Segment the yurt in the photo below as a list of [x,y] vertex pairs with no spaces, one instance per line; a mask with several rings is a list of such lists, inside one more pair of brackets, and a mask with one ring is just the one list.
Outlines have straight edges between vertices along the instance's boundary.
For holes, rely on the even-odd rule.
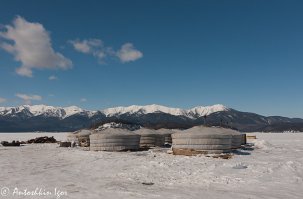
[[77,136],[79,144],[79,146],[84,147],[89,147],[90,145],[90,141],[89,137],[92,133],[92,131],[91,130],[87,130],[86,129],[78,131]]
[[186,155],[207,154],[215,154],[226,153],[231,151],[232,137],[231,133],[227,133],[223,128],[211,127],[198,126],[191,128],[184,131],[172,134],[172,149],[174,155]]
[[172,144],[172,140],[171,135],[176,132],[174,132],[174,131],[170,129],[166,129],[162,128],[163,129],[158,129],[157,132],[163,136],[164,136],[164,143],[167,144],[171,145]]
[[231,149],[237,149],[241,147],[243,141],[243,137],[241,133],[237,131],[230,129],[223,128],[219,128],[219,131],[223,131],[222,130],[232,135],[232,138]]
[[113,128],[109,128],[101,131],[96,131],[92,134],[90,136],[90,150],[93,151],[122,151],[133,150],[137,150],[139,149],[140,139],[140,135],[134,133],[130,131],[125,129]]
[[164,135],[161,134],[155,130],[143,128],[133,132],[141,136],[140,141],[140,147],[142,148],[146,148],[159,146],[160,147],[164,146],[165,142],[165,138]]

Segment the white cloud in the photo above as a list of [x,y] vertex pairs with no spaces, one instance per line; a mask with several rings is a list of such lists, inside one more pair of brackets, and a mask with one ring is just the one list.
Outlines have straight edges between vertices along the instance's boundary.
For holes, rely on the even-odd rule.
[[143,53],[136,49],[134,47],[132,43],[127,43],[123,45],[122,45],[121,49],[117,51],[117,56],[120,60],[120,61],[124,63],[132,61],[134,61],[143,57]]
[[23,17],[17,16],[14,20],[12,25],[6,25],[4,31],[0,31],[0,38],[1,38],[7,41],[0,42],[0,47],[9,53],[13,54],[16,61],[19,61],[23,64],[18,68],[16,70],[17,74],[23,76],[32,77],[33,69],[67,69],[72,67],[72,61],[66,58],[62,54],[55,52],[52,47],[51,40],[49,34],[45,29],[42,24],[38,23],[33,23],[26,21]]
[[0,103],[2,103],[6,102],[6,99],[1,97],[0,98]]
[[86,98],[82,98],[81,97],[80,102],[86,102],[88,100]]
[[86,54],[90,54],[98,58],[99,62],[102,63],[104,58],[107,56],[107,48],[104,47],[102,40],[98,39],[86,39],[82,40],[73,40],[68,42],[71,43],[76,51]]
[[104,63],[104,59],[107,57],[118,57],[121,62],[124,63],[132,61],[134,61],[143,57],[143,53],[136,49],[132,43],[126,43],[123,45],[121,47],[118,51],[113,51],[112,47],[104,46],[102,40],[98,39],[88,39],[80,40],[79,39],[75,40],[69,41],[73,46],[75,50],[82,53],[87,54],[93,55],[93,56],[98,58],[99,62],[100,63]]
[[74,49],[80,52],[85,53],[89,53],[91,49],[90,48],[90,47],[87,43],[83,42],[71,41],[71,42],[74,47]]
[[31,104],[31,101],[41,101],[42,99],[42,97],[38,95],[29,95],[17,93],[16,96],[21,99],[24,100],[25,105],[26,104]]
[[98,50],[98,48],[102,48],[103,44],[103,42],[99,39],[86,39],[81,41],[79,40],[70,41],[71,44],[73,45],[74,49],[80,52],[85,53],[91,53],[93,54],[100,50]]
[[51,80],[57,80],[58,78],[56,76],[52,75],[51,77],[50,75],[48,79]]

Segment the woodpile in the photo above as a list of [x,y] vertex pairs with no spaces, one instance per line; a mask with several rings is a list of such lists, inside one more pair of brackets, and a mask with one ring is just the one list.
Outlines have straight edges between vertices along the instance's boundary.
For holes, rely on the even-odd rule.
[[257,139],[256,135],[246,135],[246,139]]
[[19,141],[15,141],[15,140],[11,142],[6,141],[2,141],[1,144],[4,146],[20,146],[21,143]]
[[63,147],[71,147],[72,145],[72,143],[70,142],[60,142],[60,145],[58,146]]
[[53,136],[51,137],[46,136],[42,137],[38,137],[33,139],[31,139],[25,142],[28,144],[37,143],[57,143],[57,141]]

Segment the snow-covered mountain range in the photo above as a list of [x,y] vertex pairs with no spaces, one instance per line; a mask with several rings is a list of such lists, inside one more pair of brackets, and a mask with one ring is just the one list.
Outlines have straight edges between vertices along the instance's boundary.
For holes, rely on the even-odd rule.
[[187,109],[173,108],[163,106],[154,104],[151,105],[141,106],[132,105],[134,106],[122,107],[118,107],[106,109],[102,111],[106,116],[112,116],[126,114],[139,114],[160,113],[164,113],[176,116],[184,116],[192,118],[196,117],[200,117],[205,115],[209,115],[216,112],[225,111],[229,110],[228,108],[220,104],[215,105],[211,106],[203,106],[195,107],[191,109]]
[[82,109],[76,106],[64,107],[58,107],[43,105],[34,105],[32,106],[28,105],[24,105],[16,107],[0,107],[0,115],[5,116],[16,116],[21,113],[23,113],[29,117],[41,116],[52,117],[57,117],[61,119],[64,119],[73,115],[80,114],[86,115],[91,117],[100,112],[108,116],[115,116],[125,114],[139,114],[160,113],[164,113],[177,116],[184,116],[192,118],[195,118],[206,115],[209,115],[216,112],[225,111],[229,110],[228,108],[220,104],[215,105],[211,106],[204,106],[206,107],[201,106],[186,110],[187,109],[173,108],[167,107],[159,105],[153,104],[154,105],[138,106],[135,105],[126,107],[116,107],[98,111],[90,111]]
[[154,105],[139,106],[117,107],[94,111],[85,110],[75,106],[65,107],[57,107],[42,105],[34,105],[32,106],[26,105],[15,107],[0,107],[0,132],[29,131],[72,131],[84,128],[88,128],[105,123],[114,122],[130,124],[134,124],[150,128],[189,128],[193,126],[206,124],[209,125],[219,125],[238,129],[242,131],[274,131],[297,130],[303,131],[303,119],[297,118],[291,118],[276,116],[267,117],[253,113],[243,112],[232,109],[219,104],[211,106],[201,106],[188,109],[173,108],[152,104]]
[[78,113],[84,112],[84,110],[80,108],[75,106],[65,107],[66,108],[57,107],[42,105],[32,105],[34,106],[26,105],[21,105],[23,106],[13,107],[0,107],[0,115],[5,116],[15,116],[19,114],[19,113],[23,113],[28,116],[31,117],[42,115],[52,117],[57,117],[62,118],[62,119]]

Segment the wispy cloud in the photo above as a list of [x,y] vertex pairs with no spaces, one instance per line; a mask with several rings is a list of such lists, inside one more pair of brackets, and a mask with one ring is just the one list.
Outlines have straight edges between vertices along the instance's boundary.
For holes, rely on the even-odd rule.
[[133,44],[131,43],[126,43],[122,45],[120,49],[116,51],[111,47],[109,46],[105,46],[102,40],[98,39],[86,39],[82,40],[76,39],[78,40],[72,40],[68,42],[73,46],[75,50],[81,53],[93,55],[94,57],[98,58],[99,63],[104,63],[105,58],[110,57],[116,57],[123,63],[134,61],[143,57],[143,53],[135,48]]
[[57,80],[58,78],[56,76],[52,75],[51,77],[50,75],[48,79],[51,80]]
[[17,93],[16,96],[17,97],[21,99],[22,99],[25,104],[31,104],[32,101],[41,101],[42,99],[42,97],[38,95],[30,95]]
[[143,57],[143,53],[136,49],[132,43],[127,43],[123,45],[122,46],[120,50],[118,50],[117,55],[121,62],[123,62],[123,63],[137,60]]
[[0,103],[3,103],[7,101],[5,98],[0,97]]
[[72,67],[72,61],[68,59],[61,54],[57,52],[52,48],[51,39],[47,31],[42,24],[29,22],[22,17],[18,16],[13,21],[12,25],[6,25],[4,31],[0,31],[0,38],[7,40],[4,42],[0,42],[0,47],[6,51],[14,56],[15,60],[20,62],[23,64],[18,68],[16,70],[17,74],[28,77],[32,77],[33,69],[67,69]]
[[82,98],[81,97],[80,102],[86,102],[88,100],[86,98]]
[[101,39],[86,39],[82,40],[76,39],[78,40],[72,40],[68,42],[71,43],[76,51],[86,54],[90,54],[97,58],[101,62],[103,62],[103,60],[107,55],[109,51],[109,49],[105,47]]
[[97,51],[98,51],[99,48],[102,48],[103,44],[103,42],[99,39],[89,39],[81,40],[83,41],[76,39],[78,40],[73,40],[69,42],[73,45],[74,49],[80,52],[85,53],[92,53],[92,54]]

